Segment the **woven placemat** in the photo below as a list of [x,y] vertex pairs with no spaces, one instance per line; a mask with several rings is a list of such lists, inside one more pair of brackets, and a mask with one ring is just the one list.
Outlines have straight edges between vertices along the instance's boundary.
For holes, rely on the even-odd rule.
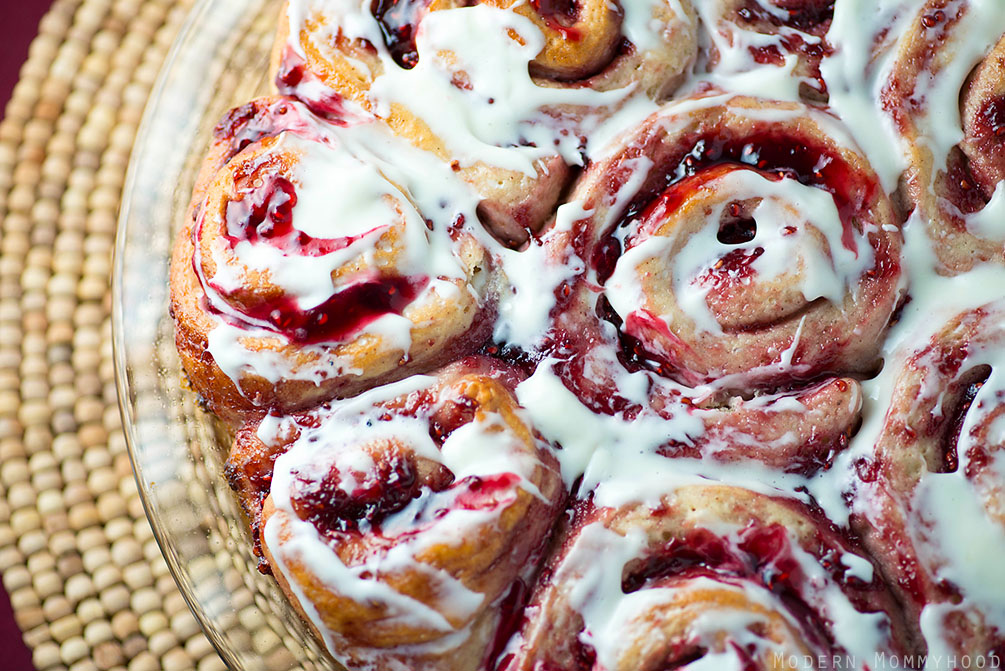
[[157,71],[194,0],[57,0],[42,22],[0,128],[0,571],[37,669],[163,671],[226,668],[198,626],[171,577],[146,520],[132,475],[116,401],[111,344],[109,276],[119,200],[134,135]]

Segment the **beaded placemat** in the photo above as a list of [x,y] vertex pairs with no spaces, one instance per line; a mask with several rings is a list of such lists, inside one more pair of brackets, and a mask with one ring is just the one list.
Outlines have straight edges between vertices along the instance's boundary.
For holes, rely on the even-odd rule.
[[131,472],[117,406],[111,347],[110,272],[118,206],[133,139],[157,71],[194,0],[57,0],[42,22],[0,128],[0,571],[37,669],[164,671],[226,668],[198,626],[171,577],[146,520]]

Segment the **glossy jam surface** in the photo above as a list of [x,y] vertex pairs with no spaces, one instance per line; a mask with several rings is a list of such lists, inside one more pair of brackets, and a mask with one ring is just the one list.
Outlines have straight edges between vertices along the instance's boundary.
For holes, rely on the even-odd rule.
[[243,309],[242,315],[268,324],[269,328],[281,334],[294,344],[304,345],[339,342],[348,339],[382,316],[389,314],[400,314],[412,303],[428,282],[428,278],[385,277],[375,276],[371,278],[363,278],[341,289],[319,305],[306,309],[301,309],[295,300],[288,298],[278,298],[257,306]]
[[371,12],[378,22],[384,42],[395,62],[402,68],[411,69],[418,63],[418,53],[415,41],[415,34],[422,16],[428,4],[428,0],[373,0]]
[[579,3],[575,0],[530,0],[531,5],[551,29],[561,33],[565,39],[574,42],[583,39],[580,30],[571,26],[578,20],[580,11]]
[[994,138],[1002,141],[1005,137],[1005,96],[997,96],[987,100],[981,108],[976,117],[977,124],[976,133],[987,138]]
[[944,407],[945,426],[940,442],[940,463],[936,465],[935,472],[944,473],[952,473],[958,470],[960,462],[958,448],[967,416],[977,395],[992,373],[990,366],[983,365],[965,372],[962,376],[962,389],[954,403],[948,408]]
[[376,470],[361,473],[362,481],[352,478],[353,486],[349,492],[342,487],[343,477],[337,467],[332,467],[324,478],[318,479],[313,473],[295,474],[290,494],[294,510],[302,520],[310,522],[323,534],[341,533],[376,527],[387,517],[401,510],[421,493],[414,462],[406,457],[391,453],[377,463]]

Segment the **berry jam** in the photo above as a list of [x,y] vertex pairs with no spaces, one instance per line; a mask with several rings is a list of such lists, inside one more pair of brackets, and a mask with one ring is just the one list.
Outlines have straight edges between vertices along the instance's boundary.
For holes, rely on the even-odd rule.
[[710,268],[698,278],[698,282],[709,286],[715,291],[726,291],[732,286],[746,283],[756,274],[751,264],[765,252],[761,246],[753,249],[737,249],[731,250],[724,255]]
[[513,493],[520,482],[521,478],[512,472],[482,476],[469,476],[455,483],[455,487],[459,490],[455,500],[457,507],[466,510],[473,510],[492,509],[512,499]]
[[[529,588],[524,580],[517,578],[498,607],[500,615],[497,627],[483,664],[481,668],[492,669],[500,669],[505,667],[508,658],[499,659],[502,653],[510,639],[517,631],[522,621],[523,610],[529,596]],[[498,660],[495,664],[492,660]]]
[[428,5],[428,0],[373,0],[370,11],[378,23],[385,44],[393,60],[403,69],[413,69],[417,64],[419,58],[415,41],[415,36],[419,22]]
[[[968,215],[982,210],[988,202],[990,194],[986,194],[982,188],[979,181],[971,169],[969,161],[959,148],[954,147],[947,158],[946,175],[942,185],[945,191],[944,196],[958,208],[962,214]],[[954,218],[962,229],[966,228],[965,222],[961,219]]]
[[986,101],[976,116],[974,134],[990,139],[994,138],[1000,142],[1005,140],[1005,97],[995,96]]
[[228,201],[226,207],[227,237],[233,247],[240,239],[255,243],[261,240],[277,241],[287,239],[292,232],[293,209],[298,201],[295,188],[289,180],[281,176],[270,175],[268,185],[264,188],[256,189],[242,199]]
[[290,495],[294,511],[299,518],[313,525],[323,534],[358,532],[361,526],[378,527],[383,520],[406,507],[411,501],[420,495],[421,491],[414,465],[410,459],[391,452],[385,459],[377,461],[374,472],[366,473],[366,477],[349,492],[340,487],[342,476],[337,466],[333,466],[320,480],[308,474],[294,472]]
[[688,533],[684,539],[672,538],[655,554],[643,561],[624,576],[622,582],[622,591],[627,594],[638,591],[648,583],[669,577],[682,574],[693,568],[711,568],[726,573],[743,576],[747,570],[746,564],[733,554],[723,539],[704,529],[697,529]]
[[635,592],[650,583],[678,577],[682,579],[705,576],[729,583],[739,580],[752,580],[773,593],[783,603],[784,607],[800,624],[801,633],[815,650],[830,652],[834,649],[833,642],[826,634],[827,628],[816,610],[805,601],[801,593],[809,583],[794,557],[788,532],[779,524],[763,527],[752,524],[739,532],[737,543],[732,543],[705,529],[695,529],[688,532],[683,539],[672,538],[655,553],[633,570],[623,579],[622,588],[625,593]]
[[272,115],[274,111],[271,106],[266,106],[258,101],[253,101],[229,111],[214,129],[213,135],[216,142],[228,142],[230,146],[226,155],[222,157],[226,162],[250,144],[277,133]]
[[[834,0],[774,0],[771,4],[783,11],[773,12],[763,6],[760,0],[748,0],[735,11],[740,24],[750,29],[771,33],[778,33],[779,44],[769,44],[747,47],[753,59],[758,64],[784,66],[786,54],[801,54],[808,69],[807,78],[813,83],[805,82],[810,97],[826,99],[827,88],[819,67],[820,61],[834,50],[825,42],[805,39],[803,33],[821,38],[828,32],[834,13]],[[799,33],[780,29],[795,29]]]
[[[345,109],[342,96],[324,84],[317,75],[311,72],[303,58],[288,46],[283,54],[275,80],[276,89],[280,94],[297,98],[302,102],[316,115],[336,125],[342,126],[346,125],[346,118],[350,116]],[[314,94],[309,96],[303,94],[308,88]],[[310,87],[303,86],[308,82],[314,85]]]
[[618,260],[622,253],[622,249],[621,242],[612,235],[604,238],[597,246],[592,257],[592,264],[596,271],[599,284],[605,284],[614,271]]
[[580,11],[579,3],[575,0],[530,0],[531,5],[549,28],[562,34],[567,41],[579,41],[582,37],[581,31],[571,26],[578,22]]
[[957,472],[959,465],[959,456],[958,449],[963,427],[968,413],[977,395],[990,376],[992,371],[990,366],[982,365],[968,371],[961,376],[963,387],[958,399],[948,413],[943,407],[943,417],[947,420],[946,427],[939,442],[939,460],[932,472],[945,473]]
[[284,298],[275,300],[264,305],[242,311],[246,316],[269,324],[271,328],[284,335],[293,343],[301,345],[343,341],[353,336],[366,326],[385,314],[401,314],[428,283],[428,278],[422,277],[378,277],[362,280],[340,290],[318,306],[306,310],[299,308],[295,300]]

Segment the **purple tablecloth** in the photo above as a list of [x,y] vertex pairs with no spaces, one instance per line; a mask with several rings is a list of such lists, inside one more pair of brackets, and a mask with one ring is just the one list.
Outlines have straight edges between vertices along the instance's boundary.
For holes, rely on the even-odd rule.
[[[4,110],[17,80],[20,68],[27,56],[29,44],[37,32],[39,20],[51,4],[51,0],[0,0],[3,19],[0,23],[0,110]],[[30,652],[23,642],[21,633],[16,624],[7,593],[0,587],[0,668],[9,671],[34,671]]]

